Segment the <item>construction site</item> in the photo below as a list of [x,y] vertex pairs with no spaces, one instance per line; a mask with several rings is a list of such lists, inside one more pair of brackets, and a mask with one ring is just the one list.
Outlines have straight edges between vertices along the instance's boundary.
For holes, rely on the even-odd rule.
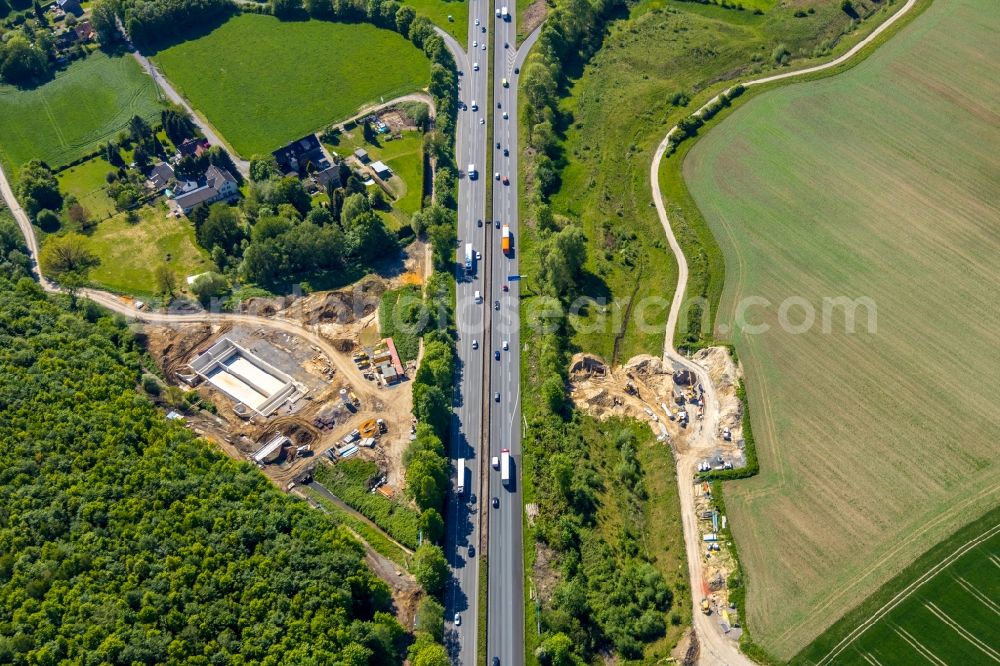
[[391,338],[380,337],[377,306],[382,293],[396,284],[414,283],[419,279],[420,261],[407,261],[407,270],[388,280],[372,276],[345,290],[244,301],[241,311],[251,321],[262,316],[274,323],[269,326],[236,321],[144,326],[145,344],[167,381],[188,394],[192,391],[215,409],[189,409],[183,414],[174,412],[196,433],[211,440],[231,457],[253,463],[280,488],[287,491],[308,478],[321,455],[333,461],[356,456],[374,461],[384,473],[387,493],[403,487],[402,456],[414,429],[410,383],[417,363],[402,364]]
[[[692,499],[685,522],[691,526],[696,547],[689,541],[688,558],[698,558],[695,566],[700,573],[701,589],[692,590],[699,611],[710,618],[727,639],[738,641],[742,631],[736,606],[729,597],[731,577],[739,575],[739,565],[734,555],[727,517],[712,496],[712,484],[698,478],[702,472],[742,468],[746,463],[745,442],[742,429],[743,407],[736,390],[743,374],[725,347],[710,347],[697,352],[690,360],[702,368],[711,385],[704,387],[696,374],[682,364],[665,363],[662,359],[647,355],[636,356],[621,366],[611,367],[598,357],[586,354],[575,354],[570,365],[570,394],[577,408],[601,420],[616,417],[630,417],[648,424],[656,439],[664,445],[664,455],[671,455],[688,480],[680,479],[682,485],[690,483],[690,490],[681,487],[682,508],[685,494]],[[705,418],[708,397],[717,403],[718,419],[710,422]]]
[[[573,357],[570,367],[570,387],[571,397],[577,408],[600,419],[625,416],[648,422],[658,440],[670,444],[678,454],[687,452],[691,440],[702,435],[704,411],[704,387],[699,385],[693,373],[682,367],[666,366],[662,359],[649,355],[636,356],[623,365],[611,368],[597,356],[579,353]],[[744,444],[741,424],[742,408],[735,391],[741,373],[725,348],[714,347],[700,350],[693,359],[708,368],[719,404],[720,414],[715,440],[718,446],[706,453],[700,465],[699,470],[738,468],[745,464]]]

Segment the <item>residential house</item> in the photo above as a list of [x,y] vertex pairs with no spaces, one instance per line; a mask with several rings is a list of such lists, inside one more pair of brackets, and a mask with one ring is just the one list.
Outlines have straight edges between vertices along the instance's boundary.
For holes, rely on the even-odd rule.
[[359,148],[354,151],[354,156],[363,164],[367,163],[370,159],[368,154],[366,150],[362,148]]
[[312,180],[320,191],[327,191],[331,188],[336,188],[341,186],[339,169],[336,165],[312,174]]
[[83,15],[83,10],[79,0],[56,0],[57,5],[64,13],[71,13],[77,16]]
[[193,138],[185,141],[178,146],[177,149],[181,157],[193,156],[200,156],[203,152],[209,148],[210,144],[206,139],[199,139]]
[[74,29],[78,40],[82,42],[90,42],[96,38],[96,33],[91,24],[90,21],[84,20],[77,24]]
[[147,177],[146,185],[150,189],[158,193],[164,191],[168,186],[169,182],[174,179],[174,171],[171,165],[165,162],[161,162],[153,167]]
[[271,153],[275,159],[282,173],[287,174],[302,175],[307,166],[311,163],[316,171],[322,171],[330,167],[329,163],[318,139],[315,134],[311,134],[291,142],[285,146]]
[[172,207],[186,215],[195,207],[203,203],[208,204],[220,201],[232,200],[239,196],[237,181],[227,169],[211,165],[207,169],[204,177],[194,182],[185,182],[178,185],[171,203]]

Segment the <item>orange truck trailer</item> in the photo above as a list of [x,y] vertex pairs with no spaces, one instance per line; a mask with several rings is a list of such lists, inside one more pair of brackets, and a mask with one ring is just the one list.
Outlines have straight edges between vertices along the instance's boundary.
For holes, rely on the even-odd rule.
[[510,254],[511,250],[511,236],[509,227],[506,223],[502,227],[502,250],[504,254]]

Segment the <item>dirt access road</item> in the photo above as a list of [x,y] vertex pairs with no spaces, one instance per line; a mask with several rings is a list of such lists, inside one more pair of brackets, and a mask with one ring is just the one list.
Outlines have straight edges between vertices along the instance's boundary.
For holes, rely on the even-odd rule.
[[[681,356],[673,345],[678,316],[686,294],[688,267],[686,258],[673,232],[666,210],[659,183],[660,166],[670,140],[679,129],[675,126],[669,130],[655,152],[650,171],[650,179],[654,202],[662,226],[678,266],[678,278],[666,326],[663,356],[665,361],[671,361],[690,369],[704,386],[706,400],[702,430],[698,438],[690,438],[691,445],[687,451],[677,453],[677,475],[693,601],[693,622],[700,644],[699,663],[729,666],[741,666],[755,663],[739,651],[738,646],[722,634],[716,618],[702,614],[697,606],[699,600],[696,590],[702,589],[704,577],[694,506],[694,487],[692,482],[699,460],[714,451],[719,418],[719,404],[711,381],[705,368]],[[827,63],[744,82],[743,86],[748,87],[801,76],[838,66],[856,55],[913,8],[917,0],[908,0],[904,6],[843,55]],[[701,116],[706,108],[717,100],[717,95],[694,113]]]

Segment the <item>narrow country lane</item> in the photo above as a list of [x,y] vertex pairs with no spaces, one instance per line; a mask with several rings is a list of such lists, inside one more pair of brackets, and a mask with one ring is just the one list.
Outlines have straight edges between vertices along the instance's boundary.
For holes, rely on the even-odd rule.
[[[655,152],[650,169],[650,179],[654,203],[667,239],[678,266],[678,278],[666,325],[663,355],[664,361],[678,364],[694,372],[705,389],[706,404],[700,434],[687,450],[676,454],[677,476],[692,594],[693,622],[700,645],[699,665],[748,666],[754,663],[740,652],[737,645],[723,635],[716,619],[701,613],[697,605],[699,600],[696,591],[702,588],[704,577],[702,567],[701,550],[694,511],[694,478],[698,460],[710,454],[715,447],[714,436],[718,429],[719,405],[715,391],[705,368],[679,354],[673,345],[679,313],[686,295],[688,268],[686,258],[674,234],[668,217],[659,182],[660,167],[671,138],[678,128],[674,126],[667,133]],[[917,0],[908,0],[904,6],[843,55],[829,62],[799,70],[777,74],[744,82],[745,87],[755,86],[826,70],[842,64],[864,49],[893,24],[913,8]],[[700,116],[706,108],[717,100],[717,95],[694,113]]]

